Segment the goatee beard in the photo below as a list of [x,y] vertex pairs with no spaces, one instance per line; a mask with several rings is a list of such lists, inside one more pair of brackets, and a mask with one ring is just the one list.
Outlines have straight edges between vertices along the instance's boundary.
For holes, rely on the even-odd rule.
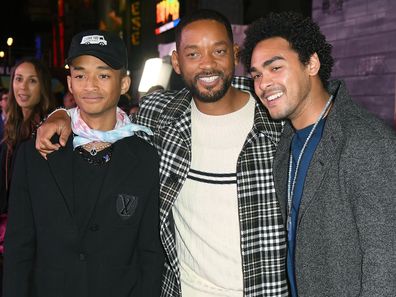
[[187,82],[184,78],[185,77],[182,77],[185,83],[185,84],[190,91],[194,99],[201,101],[201,102],[210,103],[216,102],[225,96],[226,93],[230,87],[232,82],[232,77],[225,77],[224,73],[211,73],[211,74],[219,76],[222,81],[222,83],[221,88],[217,91],[212,91],[212,88],[206,89],[207,92],[202,92],[198,90],[197,84],[199,75],[197,75],[192,83]]

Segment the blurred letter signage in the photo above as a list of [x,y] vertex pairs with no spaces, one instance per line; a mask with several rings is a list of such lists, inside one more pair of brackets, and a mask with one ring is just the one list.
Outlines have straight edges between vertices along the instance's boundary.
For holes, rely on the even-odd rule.
[[141,18],[140,1],[132,1],[131,6],[131,45],[136,46],[140,45],[141,33]]

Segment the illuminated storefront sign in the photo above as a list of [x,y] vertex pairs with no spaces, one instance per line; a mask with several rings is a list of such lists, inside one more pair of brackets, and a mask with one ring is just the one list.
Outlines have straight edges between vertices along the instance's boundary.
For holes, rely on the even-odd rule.
[[180,4],[178,0],[164,0],[156,4],[156,21],[157,27],[155,30],[155,34],[159,34],[175,27],[178,23],[180,19]]
[[140,45],[141,41],[141,24],[142,24],[141,20],[141,16],[140,1],[132,1],[131,4],[131,35],[130,39],[132,46],[136,46]]

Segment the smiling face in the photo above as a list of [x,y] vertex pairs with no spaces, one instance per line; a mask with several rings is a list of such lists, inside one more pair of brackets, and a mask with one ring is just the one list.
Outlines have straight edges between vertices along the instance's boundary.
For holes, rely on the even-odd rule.
[[315,116],[317,112],[312,110],[317,106],[312,95],[312,82],[318,80],[313,78],[318,72],[320,64],[316,54],[313,55],[307,65],[302,64],[299,59],[297,52],[293,50],[285,39],[278,37],[274,37],[262,41],[257,44],[252,53],[250,73],[254,80],[255,91],[264,105],[267,107],[272,118],[277,119],[290,119],[293,123],[306,122],[304,120],[312,117],[311,112]]
[[120,95],[128,91],[130,84],[130,80],[129,76],[121,77],[121,70],[115,70],[96,57],[87,55],[83,55],[74,59],[70,68],[70,76],[67,77],[69,89],[73,95],[76,102],[80,109],[80,114],[82,118],[91,128],[101,130],[108,130],[113,129],[116,119],[116,110]]
[[13,90],[15,97],[17,103],[25,113],[25,111],[32,111],[35,106],[40,102],[41,94],[41,88],[39,78],[36,70],[33,64],[28,62],[24,62],[18,66],[15,70],[15,74],[12,83]]
[[227,31],[223,24],[213,20],[198,20],[187,25],[182,32],[179,46],[177,52],[173,52],[172,57],[172,63],[176,73],[181,74],[186,85],[190,90],[194,99],[204,102],[215,102],[223,98],[229,90],[237,61],[236,56],[237,49],[232,43],[227,34]]

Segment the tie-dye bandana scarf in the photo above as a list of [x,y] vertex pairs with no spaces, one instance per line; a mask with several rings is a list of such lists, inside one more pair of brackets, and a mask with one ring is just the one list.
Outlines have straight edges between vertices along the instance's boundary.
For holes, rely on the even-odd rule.
[[73,147],[75,148],[94,141],[99,142],[106,142],[113,143],[123,138],[134,135],[135,131],[142,131],[150,135],[154,133],[147,127],[135,124],[132,123],[126,113],[117,107],[116,114],[117,121],[114,130],[104,131],[96,130],[89,128],[87,124],[83,121],[80,115],[80,111],[79,106],[68,110],[67,112],[71,118],[71,124],[72,130],[75,135],[73,141]]

